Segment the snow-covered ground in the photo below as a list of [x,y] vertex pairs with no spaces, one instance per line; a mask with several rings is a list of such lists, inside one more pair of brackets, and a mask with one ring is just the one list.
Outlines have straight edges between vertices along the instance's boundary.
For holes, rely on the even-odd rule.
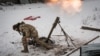
[[[54,54],[58,51],[56,49],[48,50],[49,51],[36,47],[38,48],[31,46],[29,46],[29,53],[21,53],[20,50],[22,50],[21,37],[23,36],[21,36],[15,31],[13,31],[12,26],[13,25],[19,22],[23,21],[34,26],[35,26],[39,33],[39,36],[45,36],[47,37],[49,33],[53,23],[57,16],[61,18],[60,19],[61,23],[60,23],[68,35],[72,37],[72,39],[74,39],[76,44],[80,44],[90,40],[95,37],[99,35],[100,35],[100,32],[85,30],[80,29],[82,25],[91,26],[91,27],[100,28],[100,0],[86,0],[83,2],[82,9],[81,11],[76,13],[77,14],[69,14],[62,10],[57,6],[50,7],[45,4],[38,3],[36,4],[26,4],[22,5],[6,6],[0,6],[2,9],[0,11],[0,41],[1,45],[0,43],[0,56],[57,56]],[[63,36],[54,36],[57,35],[63,35],[63,34],[59,26],[57,26],[54,30],[52,34],[52,38],[51,39],[55,41],[55,44],[58,44],[64,46],[62,47],[66,47],[67,45],[67,43],[65,41],[65,37]],[[26,20],[22,20],[26,17],[28,17],[29,16],[41,16],[41,18],[34,21]],[[100,43],[100,39],[98,39],[92,42],[93,43]],[[71,55],[72,56],[79,56],[79,53]],[[67,55],[62,55],[65,56]],[[60,56],[62,56],[61,54]]]

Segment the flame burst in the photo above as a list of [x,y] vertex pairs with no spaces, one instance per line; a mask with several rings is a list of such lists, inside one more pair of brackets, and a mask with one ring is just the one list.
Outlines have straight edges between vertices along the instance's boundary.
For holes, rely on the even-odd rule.
[[82,4],[82,1],[80,0],[49,0],[48,3],[50,5],[56,5],[56,4],[60,6],[61,8],[69,13],[76,12],[80,12]]

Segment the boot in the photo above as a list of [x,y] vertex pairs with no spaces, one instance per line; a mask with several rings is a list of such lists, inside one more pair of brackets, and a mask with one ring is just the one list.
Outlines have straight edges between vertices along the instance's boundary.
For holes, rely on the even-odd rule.
[[27,46],[24,46],[24,50],[20,51],[23,53],[29,53],[28,48]]

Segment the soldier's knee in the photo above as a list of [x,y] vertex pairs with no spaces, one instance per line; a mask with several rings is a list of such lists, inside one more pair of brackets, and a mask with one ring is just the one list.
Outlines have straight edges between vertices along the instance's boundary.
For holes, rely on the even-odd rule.
[[22,42],[23,44],[27,44],[27,39],[26,38],[22,38]]

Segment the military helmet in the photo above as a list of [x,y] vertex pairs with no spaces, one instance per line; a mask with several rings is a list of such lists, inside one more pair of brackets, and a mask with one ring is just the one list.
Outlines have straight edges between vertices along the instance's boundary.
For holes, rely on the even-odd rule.
[[14,30],[18,27],[15,25],[17,24],[13,25],[13,30]]
[[13,25],[13,30],[18,29],[20,24],[21,23],[16,23],[18,24]]
[[23,22],[18,22],[17,24],[13,25],[13,30],[16,30],[16,28],[19,32],[19,27],[21,24],[25,24],[25,22],[21,21]]

